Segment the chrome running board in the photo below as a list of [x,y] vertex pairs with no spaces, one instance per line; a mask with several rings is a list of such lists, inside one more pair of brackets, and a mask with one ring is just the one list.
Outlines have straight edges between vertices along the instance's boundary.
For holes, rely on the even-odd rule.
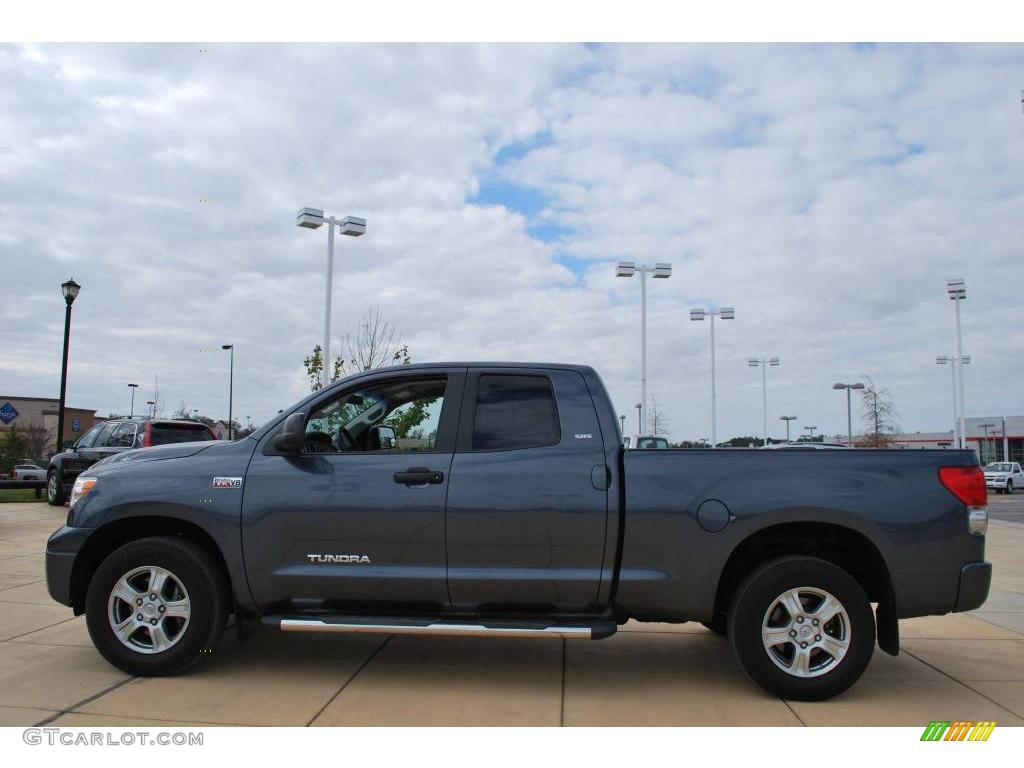
[[399,621],[379,622],[359,620],[279,617],[269,616],[264,618],[265,623],[278,626],[284,632],[374,633],[449,636],[543,638],[594,639],[606,637],[615,632],[615,625],[610,622],[593,625],[526,625],[499,624],[491,625],[443,621],[419,622],[411,621],[407,623]]

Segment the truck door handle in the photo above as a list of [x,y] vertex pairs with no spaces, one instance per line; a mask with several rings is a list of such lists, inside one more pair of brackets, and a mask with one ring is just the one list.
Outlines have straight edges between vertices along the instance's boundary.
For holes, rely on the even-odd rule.
[[443,472],[435,471],[422,467],[412,467],[406,470],[394,473],[394,481],[400,484],[404,484],[408,486],[418,485],[439,484],[443,482],[444,477]]

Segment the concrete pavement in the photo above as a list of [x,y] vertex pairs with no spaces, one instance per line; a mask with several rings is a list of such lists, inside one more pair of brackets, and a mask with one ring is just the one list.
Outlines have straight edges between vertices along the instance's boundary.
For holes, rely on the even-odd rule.
[[726,641],[696,625],[630,624],[609,640],[586,641],[300,635],[264,630],[242,645],[228,632],[211,659],[179,678],[134,679],[110,667],[93,649],[82,618],[51,601],[46,593],[42,555],[47,535],[62,523],[67,510],[36,503],[0,504],[0,725],[222,725],[925,725],[933,719],[995,720],[1002,726],[1024,723],[1024,525],[994,521],[989,528],[988,556],[995,564],[995,586],[981,611],[901,622],[903,652],[896,659],[878,651],[862,681],[837,699],[819,703],[787,702],[766,694],[743,675]]

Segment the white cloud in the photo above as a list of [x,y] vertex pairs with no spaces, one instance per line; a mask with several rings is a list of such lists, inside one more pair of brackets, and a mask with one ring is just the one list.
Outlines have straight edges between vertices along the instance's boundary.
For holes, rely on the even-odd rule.
[[[220,343],[236,343],[236,413],[263,420],[301,394],[301,359],[321,337],[324,235],[294,228],[294,209],[306,204],[368,216],[368,236],[338,241],[334,325],[338,340],[374,302],[400,327],[416,359],[537,359],[582,362],[597,366],[630,425],[639,393],[639,285],[611,276],[616,258],[673,261],[674,278],[650,283],[650,389],[671,419],[674,438],[709,436],[707,325],[688,322],[690,305],[735,304],[738,319],[719,327],[719,435],[750,434],[760,430],[760,373],[745,365],[749,355],[780,355],[784,366],[770,371],[770,429],[778,436],[784,411],[833,433],[845,427],[844,406],[831,381],[867,374],[893,391],[904,427],[928,430],[949,426],[949,376],[932,358],[952,352],[952,310],[944,295],[945,277],[966,276],[965,349],[974,359],[966,391],[970,413],[1024,413],[1017,381],[1024,371],[1014,340],[1020,320],[1023,119],[1019,105],[1021,46],[886,46],[863,52],[848,46],[214,46],[210,55],[182,45],[0,48],[0,249],[8,299],[0,308],[5,350],[0,366],[4,392],[40,395],[57,393],[62,314],[57,285],[71,273],[85,286],[75,308],[69,402],[106,411],[125,408],[128,380],[148,384],[157,373],[169,407],[181,401],[219,416],[226,410],[226,357],[198,351]],[[538,217],[472,201],[485,177],[522,185],[549,202]],[[564,239],[544,243],[528,233],[541,219],[569,227]],[[538,138],[535,146],[496,166],[499,148]]]

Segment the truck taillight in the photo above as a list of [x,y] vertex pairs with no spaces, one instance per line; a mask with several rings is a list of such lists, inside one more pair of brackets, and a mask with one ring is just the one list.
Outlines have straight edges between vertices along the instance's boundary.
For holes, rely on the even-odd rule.
[[960,466],[956,467],[943,467],[939,469],[939,478],[944,487],[968,507],[968,528],[972,534],[983,536],[987,530],[988,515],[987,510],[987,493],[984,474],[981,468],[977,466]]
[[146,422],[144,426],[144,435],[142,445],[142,447],[152,447],[152,422]]
[[9,476],[11,480],[16,480],[18,475],[17,476],[17,471],[16,469],[12,469]]

